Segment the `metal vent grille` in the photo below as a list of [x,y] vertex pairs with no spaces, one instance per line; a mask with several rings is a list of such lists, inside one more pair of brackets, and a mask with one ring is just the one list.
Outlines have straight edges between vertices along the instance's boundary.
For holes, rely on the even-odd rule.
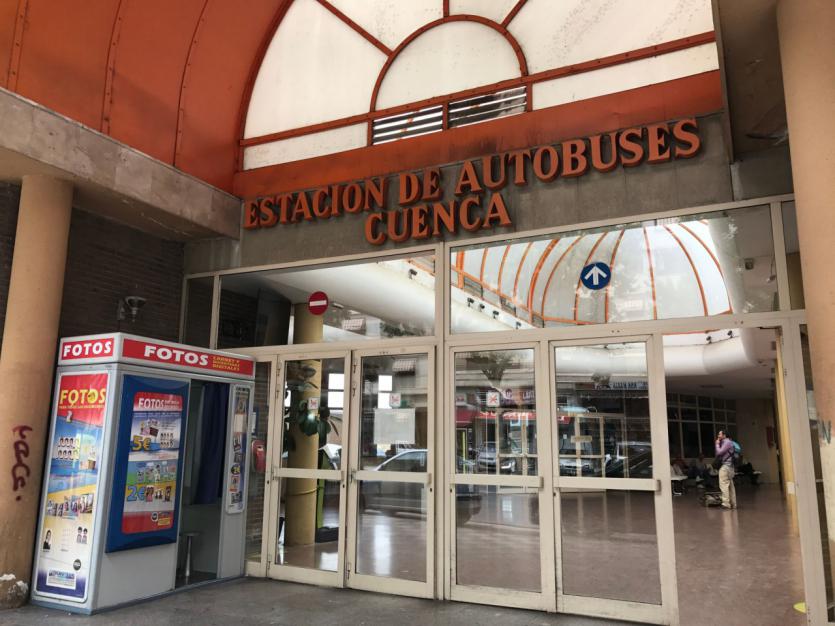
[[527,92],[526,87],[523,86],[491,94],[473,97],[448,103],[448,124],[450,128],[463,126],[524,112],[527,104]]
[[440,131],[443,127],[443,105],[436,105],[411,112],[380,118],[373,121],[372,132],[372,145],[381,144],[405,138],[418,136]]
[[524,112],[527,106],[527,88],[522,86],[485,95],[476,96],[460,100],[427,107],[418,110],[375,119],[372,123],[372,145],[381,144],[440,131],[449,128],[464,126]]

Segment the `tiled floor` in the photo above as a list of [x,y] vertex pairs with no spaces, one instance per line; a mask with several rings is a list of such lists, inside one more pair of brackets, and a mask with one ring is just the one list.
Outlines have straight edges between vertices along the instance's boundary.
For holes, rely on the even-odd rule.
[[[733,512],[699,506],[697,488],[674,500],[676,555],[681,624],[685,626],[803,625],[805,617],[793,609],[794,603],[804,600],[798,538],[778,487],[742,485],[738,490],[739,509]],[[170,623],[387,624],[407,622],[426,624],[468,624],[486,622],[512,624],[601,624],[606,623],[540,613],[296,585],[273,581],[249,580],[199,588],[90,618],[64,618],[61,613],[32,607],[0,615],[0,624]],[[562,524],[560,540],[565,590],[575,594],[657,603],[661,596],[652,494],[621,492],[564,493],[560,497]],[[459,579],[470,584],[502,585],[515,589],[536,590],[540,589],[537,493],[497,493],[492,489],[484,491],[457,529]],[[394,573],[417,580],[425,569],[425,530],[420,516],[377,512],[363,514],[361,558],[379,574]]]

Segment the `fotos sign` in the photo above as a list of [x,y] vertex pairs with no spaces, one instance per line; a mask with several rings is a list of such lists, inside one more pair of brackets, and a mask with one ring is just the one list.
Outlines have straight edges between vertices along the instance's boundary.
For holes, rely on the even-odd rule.
[[[250,230],[340,218],[348,215],[365,216],[364,233],[367,242],[373,245],[439,238],[462,231],[474,232],[509,227],[512,223],[502,191],[510,185],[524,187],[534,179],[542,183],[552,183],[558,179],[580,177],[594,170],[605,174],[617,168],[662,163],[696,156],[701,146],[697,118],[688,118],[669,123],[663,122],[564,141],[559,144],[506,152],[464,161],[453,171],[452,194],[445,193],[441,168],[430,167],[418,172],[406,172],[395,175],[371,177],[355,182],[334,184],[313,189],[256,198],[244,203],[243,227]],[[389,206],[389,199],[395,197],[397,206]]]

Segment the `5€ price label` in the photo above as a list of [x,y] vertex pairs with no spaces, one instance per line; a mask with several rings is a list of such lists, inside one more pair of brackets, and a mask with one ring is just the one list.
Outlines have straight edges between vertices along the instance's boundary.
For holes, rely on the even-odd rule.
[[152,450],[150,437],[143,437],[139,435],[134,435],[132,441],[131,448],[131,452],[148,451]]

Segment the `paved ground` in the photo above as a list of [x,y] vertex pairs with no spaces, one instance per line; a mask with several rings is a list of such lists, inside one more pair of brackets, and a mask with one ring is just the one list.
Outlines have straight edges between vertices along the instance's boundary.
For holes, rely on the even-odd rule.
[[0,614],[0,624],[20,626],[46,624],[50,626],[123,625],[215,625],[272,624],[285,626],[378,626],[445,626],[495,623],[504,626],[618,626],[618,622],[595,620],[537,612],[467,604],[416,599],[344,589],[333,589],[260,579],[245,579],[205,586],[125,608],[86,617],[30,606]]

